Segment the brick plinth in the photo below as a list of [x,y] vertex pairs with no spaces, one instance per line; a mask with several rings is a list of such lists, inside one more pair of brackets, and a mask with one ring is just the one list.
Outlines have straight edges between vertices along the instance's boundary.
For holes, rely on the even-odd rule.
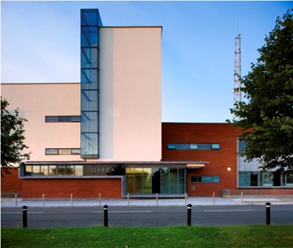
[[121,178],[98,179],[90,178],[86,179],[22,179],[22,198],[41,198],[44,193],[46,198],[70,198],[72,193],[74,198],[98,198],[100,192],[102,198],[122,198],[121,191]]

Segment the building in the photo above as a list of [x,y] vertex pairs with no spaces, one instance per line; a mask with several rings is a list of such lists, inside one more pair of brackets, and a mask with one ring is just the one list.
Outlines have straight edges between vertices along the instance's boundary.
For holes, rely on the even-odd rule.
[[[46,83],[2,84],[2,96],[7,99],[11,110],[18,108],[21,115],[29,121],[24,126],[27,145],[32,157],[19,166],[19,177],[16,190],[21,190],[22,198],[40,198],[44,193],[47,198],[69,198],[72,193],[75,198],[96,198],[101,194],[103,198],[119,198],[127,196],[150,196],[157,193],[166,196],[182,196],[186,193],[191,196],[210,196],[214,193],[219,197],[223,189],[236,190],[240,187],[250,187],[277,186],[287,189],[293,186],[293,177],[280,178],[280,185],[267,185],[273,180],[270,176],[264,185],[263,175],[258,172],[257,167],[247,167],[244,161],[237,158],[236,153],[239,146],[237,138],[241,130],[224,123],[205,124],[201,123],[161,123],[161,43],[162,27],[111,27],[103,26],[97,9],[81,10],[81,83]],[[255,171],[258,176],[256,180]]]

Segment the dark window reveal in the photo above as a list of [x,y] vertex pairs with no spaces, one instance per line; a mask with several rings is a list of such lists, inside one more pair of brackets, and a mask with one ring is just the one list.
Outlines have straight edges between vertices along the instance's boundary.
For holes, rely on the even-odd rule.
[[80,148],[46,148],[45,150],[45,154],[48,155],[79,155],[81,153]]
[[220,181],[220,177],[218,176],[191,176],[191,182],[194,183],[219,183]]
[[80,122],[81,120],[80,116],[45,116],[45,122],[73,122]]
[[202,144],[191,143],[193,144],[185,143],[170,143],[172,144],[168,144],[167,147],[168,150],[220,150],[220,144],[216,143],[209,144],[205,144],[201,143]]

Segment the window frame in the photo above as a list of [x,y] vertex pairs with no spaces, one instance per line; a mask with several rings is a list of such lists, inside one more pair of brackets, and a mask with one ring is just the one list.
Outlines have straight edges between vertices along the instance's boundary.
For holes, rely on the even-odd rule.
[[[81,153],[81,148],[45,148],[45,155],[80,155]],[[53,153],[49,153],[46,151],[50,151],[51,149],[51,151],[55,150],[57,152]],[[65,153],[63,152],[67,151],[70,150],[70,153]],[[79,150],[79,153],[75,151]]]
[[56,164],[52,165],[46,164],[40,164],[36,165],[26,165],[25,168],[25,176],[34,177],[67,177],[84,176],[84,167],[83,165],[79,165],[71,164],[70,165],[64,164]]
[[167,150],[190,150],[195,151],[195,150],[199,151],[216,150],[220,150],[221,148],[221,144],[219,143],[168,143],[167,146]]
[[45,123],[69,123],[73,122],[73,123],[77,122],[81,122],[81,116],[79,115],[64,115],[60,116],[45,116]]
[[[220,183],[220,176],[210,176],[204,175],[206,176],[191,176],[190,181],[192,183]],[[210,178],[210,180],[208,180],[206,179]]]

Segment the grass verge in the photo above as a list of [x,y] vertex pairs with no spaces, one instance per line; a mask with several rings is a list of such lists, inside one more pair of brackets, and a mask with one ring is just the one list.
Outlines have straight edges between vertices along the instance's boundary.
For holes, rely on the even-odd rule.
[[43,248],[52,247],[56,248],[77,247],[119,247],[123,248],[140,247],[158,247],[162,248],[191,247],[284,247],[293,247],[293,226],[285,225],[272,225],[268,226],[262,225],[254,225],[250,226],[211,226],[207,227],[201,226],[152,227],[154,228],[132,227],[123,227],[107,228],[102,226],[82,228],[19,229],[13,228],[1,228],[1,241],[2,247],[30,247]]

